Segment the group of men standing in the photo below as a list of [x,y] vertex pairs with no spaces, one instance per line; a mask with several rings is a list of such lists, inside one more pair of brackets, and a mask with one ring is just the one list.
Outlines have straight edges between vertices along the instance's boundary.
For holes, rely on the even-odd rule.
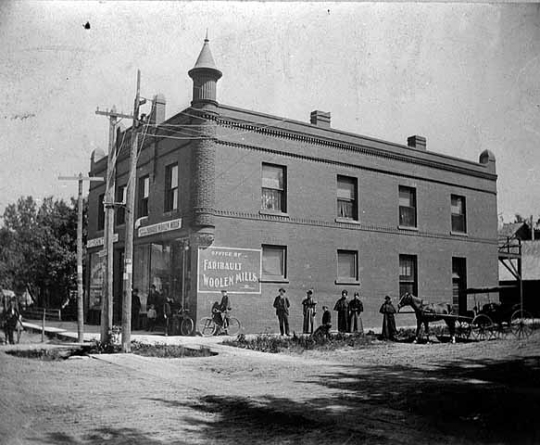
[[[170,328],[170,321],[175,308],[173,308],[173,300],[169,297],[165,297],[162,293],[158,291],[156,286],[152,285],[147,298],[146,307],[147,311],[146,318],[146,330],[152,332],[158,323],[163,323],[165,326],[165,332],[168,333]],[[139,296],[139,291],[136,287],[132,292],[132,315],[131,322],[132,330],[137,330],[141,328],[140,321],[140,314],[142,306],[140,297]]]
[[[335,303],[334,310],[338,315],[338,332],[363,332],[363,327],[360,315],[363,311],[363,304],[359,297],[359,293],[355,293],[353,299],[349,301],[347,299],[348,291],[343,289],[341,298]],[[290,303],[287,297],[285,296],[286,292],[284,288],[279,288],[279,295],[274,299],[273,307],[275,308],[278,319],[281,335],[290,335],[289,324],[289,313]],[[306,293],[306,297],[302,300],[303,314],[303,334],[313,334],[314,330],[317,303],[313,297],[313,290],[309,289]],[[327,306],[323,306],[322,325],[329,329],[331,325],[331,314]]]

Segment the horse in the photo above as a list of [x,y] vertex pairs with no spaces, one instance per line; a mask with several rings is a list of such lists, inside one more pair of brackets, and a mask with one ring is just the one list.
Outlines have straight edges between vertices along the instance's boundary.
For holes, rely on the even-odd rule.
[[453,305],[446,303],[428,303],[406,291],[401,297],[398,304],[398,312],[403,306],[408,306],[412,307],[415,313],[417,322],[417,328],[414,343],[418,342],[422,323],[424,324],[427,341],[430,342],[429,337],[429,322],[444,320],[449,329],[452,343],[455,343],[455,331],[456,319],[451,317],[445,317],[453,314]]

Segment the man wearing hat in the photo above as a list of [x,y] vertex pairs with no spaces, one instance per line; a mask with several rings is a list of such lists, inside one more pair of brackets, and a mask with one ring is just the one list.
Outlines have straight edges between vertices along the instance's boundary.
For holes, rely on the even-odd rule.
[[338,314],[338,332],[343,333],[348,332],[348,303],[347,299],[348,291],[343,289],[341,297],[335,304],[334,309]]
[[275,299],[273,305],[276,311],[276,314],[278,318],[281,336],[285,335],[289,336],[289,324],[288,320],[290,303],[288,299],[285,295],[286,292],[284,288],[279,288],[279,295]]
[[312,334],[314,329],[314,321],[316,313],[316,308],[317,302],[314,301],[313,296],[313,289],[308,289],[306,297],[302,300],[303,312],[303,334]]
[[4,314],[4,328],[6,336],[6,340],[8,344],[15,344],[14,337],[14,333],[20,320],[20,316],[16,297],[12,297],[9,302],[8,306]]
[[221,312],[222,325],[219,327],[227,333],[228,321],[228,312],[232,310],[226,288],[221,290],[222,296],[221,301],[219,305],[219,309]]

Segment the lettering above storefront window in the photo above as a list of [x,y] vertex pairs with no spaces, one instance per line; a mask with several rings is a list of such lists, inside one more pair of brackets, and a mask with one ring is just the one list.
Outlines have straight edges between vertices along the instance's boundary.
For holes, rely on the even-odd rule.
[[148,236],[159,233],[180,229],[182,226],[182,219],[177,219],[168,221],[156,224],[145,226],[138,229],[138,236],[141,237]]
[[[87,241],[87,248],[92,248],[102,246],[104,246],[104,237],[101,237],[97,238],[91,239]],[[118,238],[118,233],[113,234],[113,242],[117,242],[119,237]]]
[[261,249],[255,249],[233,248],[223,247],[210,247],[205,249],[200,248],[198,252],[198,292],[213,293],[219,293],[222,289],[226,289],[229,293],[248,294],[261,294],[261,288],[260,282],[261,272]]

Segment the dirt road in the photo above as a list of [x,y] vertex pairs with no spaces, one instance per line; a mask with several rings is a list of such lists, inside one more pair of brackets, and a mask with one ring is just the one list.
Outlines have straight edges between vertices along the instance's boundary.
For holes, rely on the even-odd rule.
[[96,358],[47,362],[10,356],[0,349],[0,439],[2,444],[318,444],[519,444],[540,443],[540,427],[536,420],[540,402],[540,337],[539,332],[527,340],[501,340],[478,343],[415,345],[408,343],[376,343],[366,348],[335,351],[310,351],[301,355],[267,354],[235,349],[225,346],[213,346],[218,356],[205,358],[161,359],[129,355],[103,355]]

